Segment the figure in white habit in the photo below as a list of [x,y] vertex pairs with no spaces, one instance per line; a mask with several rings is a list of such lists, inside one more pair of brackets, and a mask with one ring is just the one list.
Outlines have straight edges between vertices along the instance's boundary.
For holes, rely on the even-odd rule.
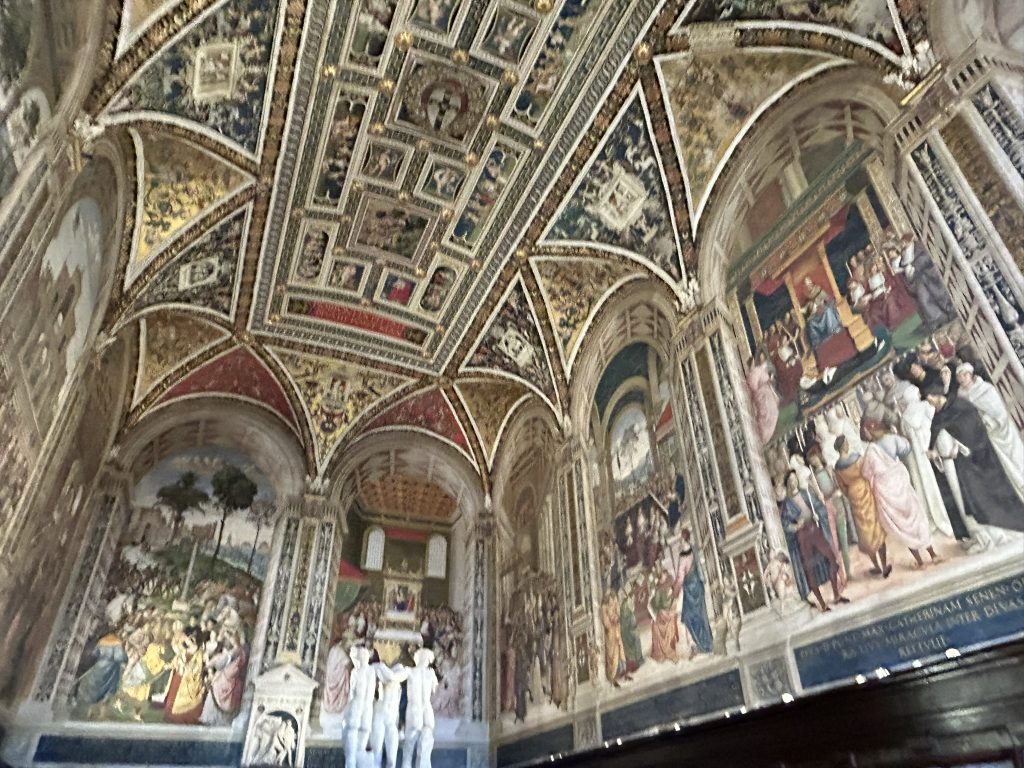
[[963,363],[956,368],[956,375],[959,386],[959,396],[971,403],[978,411],[995,453],[1018,497],[1024,500],[1024,443],[1011,418],[999,393],[991,383],[977,377],[971,364]]
[[414,752],[416,760],[415,764],[416,768],[431,768],[431,756],[434,740],[434,715],[431,699],[438,686],[438,678],[430,666],[435,658],[431,650],[419,648],[413,656],[415,667],[409,671],[407,683],[407,703],[405,727],[405,744],[403,752],[403,768],[413,768]]
[[390,668],[381,662],[372,665],[378,680],[378,697],[374,704],[374,710],[370,742],[376,768],[396,768],[399,738],[398,723],[402,684],[409,676],[410,669],[397,663]]
[[907,462],[913,484],[926,508],[932,529],[952,538],[954,534],[951,522],[935,475],[927,455],[931,438],[931,426],[935,408],[926,400],[922,398],[920,391],[916,386],[908,385],[903,391],[899,405],[901,409],[901,427],[911,447]]
[[373,718],[373,706],[377,677],[375,671],[369,664],[370,650],[360,646],[353,646],[349,652],[353,667],[350,673],[350,693],[345,715],[345,739],[344,743],[345,761],[345,768],[356,768],[359,754],[366,749]]

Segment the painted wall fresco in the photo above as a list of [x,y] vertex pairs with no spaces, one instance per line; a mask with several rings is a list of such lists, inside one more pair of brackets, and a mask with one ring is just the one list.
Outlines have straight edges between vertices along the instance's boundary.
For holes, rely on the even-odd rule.
[[546,508],[538,503],[533,485],[524,477],[515,481],[524,484],[507,514],[511,535],[504,539],[498,555],[498,602],[499,618],[496,654],[499,713],[503,728],[514,728],[521,724],[533,724],[558,715],[569,707],[570,655],[565,620],[566,605],[554,574],[541,565],[550,561],[552,543],[544,538],[542,520]]
[[37,307],[36,312],[10,312],[4,321],[5,351],[12,371],[23,381],[27,416],[44,435],[52,422],[55,406],[61,402],[71,387],[73,374],[83,354],[99,299],[103,274],[103,241],[105,224],[99,203],[90,196],[74,203],[63,216],[37,267],[31,270],[19,288],[19,300],[23,305]]
[[609,363],[598,384],[594,397],[604,431],[597,439],[596,473],[610,479],[598,496],[598,547],[601,596],[596,609],[603,634],[603,653],[599,673],[600,685],[614,688],[654,681],[708,661],[714,653],[724,653],[725,628],[717,617],[723,614],[720,596],[713,596],[706,587],[704,553],[700,551],[684,501],[685,489],[679,462],[680,448],[673,424],[668,383],[659,381],[665,374],[663,362],[645,343],[635,343],[622,349]]
[[41,14],[41,5],[29,0],[17,0],[0,7],[0,106],[0,202],[6,195],[35,143],[41,128],[50,117],[52,106],[50,99],[41,89],[29,85],[33,60],[37,58],[40,45],[40,24],[35,21],[37,10]]
[[564,608],[552,574],[516,563],[512,572],[502,576],[504,612],[500,620],[497,649],[500,655],[499,666],[500,707],[502,720],[513,724],[539,721],[568,705],[569,658],[563,616]]
[[32,151],[43,134],[65,91],[75,76],[83,50],[82,36],[87,25],[83,16],[89,9],[73,2],[46,3],[35,0],[9,0],[0,7],[0,204],[4,201],[20,169],[24,168]]
[[111,108],[118,112],[147,111],[192,121],[202,125],[251,154],[256,155],[262,137],[266,91],[279,19],[279,3],[267,3],[262,0],[229,0],[182,37],[171,43],[161,54],[146,65],[135,79],[114,101]]
[[589,242],[629,251],[649,260],[666,273],[677,279],[681,276],[678,255],[677,237],[655,143],[650,128],[642,95],[638,92],[617,118],[582,178],[569,195],[544,236],[545,240]]
[[[459,718],[463,716],[468,651],[465,647],[465,627],[462,613],[450,604],[450,586],[447,570],[431,572],[428,568],[430,540],[439,534],[426,530],[383,527],[357,519],[354,524],[339,571],[334,604],[335,609],[323,685],[320,724],[327,734],[338,732],[343,728],[343,713],[349,698],[349,679],[352,668],[348,651],[355,646],[369,647],[373,652],[372,661],[413,666],[412,655],[418,647],[430,648],[436,654],[432,666],[439,679],[439,686],[432,699],[436,715],[441,718]],[[400,709],[400,719],[404,720],[405,704]]]
[[874,188],[848,181],[846,197],[831,195],[822,207],[828,226],[813,232],[796,229],[783,248],[775,249],[737,289],[753,354],[747,369],[747,382],[776,495],[799,594],[821,612],[906,585],[972,571],[974,556],[1020,545],[1024,522],[1024,444],[962,328],[934,263],[919,242],[895,229]]
[[186,450],[162,461],[135,484],[131,517],[125,528],[103,593],[101,613],[93,619],[90,639],[80,665],[72,699],[72,715],[80,719],[199,725],[229,725],[240,712],[259,599],[268,565],[276,506],[274,492],[264,475],[244,456],[229,449]]

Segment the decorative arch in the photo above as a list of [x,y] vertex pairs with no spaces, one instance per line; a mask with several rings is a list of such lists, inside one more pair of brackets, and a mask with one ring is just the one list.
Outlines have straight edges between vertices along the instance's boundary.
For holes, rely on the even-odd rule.
[[121,435],[117,449],[118,460],[136,479],[176,451],[194,447],[216,447],[236,450],[247,455],[272,484],[280,503],[300,496],[305,489],[306,465],[303,452],[294,434],[270,413],[254,405],[238,402],[226,407],[223,400],[199,398],[185,402],[173,403],[148,415]]
[[576,362],[576,372],[570,387],[570,416],[574,431],[584,434],[589,423],[597,385],[607,365],[620,350],[632,343],[645,342],[666,362],[670,357],[671,342],[681,314],[672,294],[661,284],[652,280],[631,283],[620,289],[619,293],[606,301],[591,327],[588,337],[583,341],[581,350]]
[[453,446],[421,432],[397,429],[369,433],[358,438],[340,454],[323,475],[330,478],[331,498],[343,511],[342,516],[346,519],[353,502],[360,496],[365,485],[398,476],[431,483],[454,499],[454,511],[450,519],[427,521],[449,524],[462,517],[471,518],[483,508],[484,492],[481,480],[476,468],[463,453]]
[[551,411],[534,399],[511,417],[498,450],[492,473],[492,497],[493,507],[501,522],[508,523],[509,495],[511,493],[511,503],[516,506],[525,487],[533,488],[535,502],[541,503],[553,478],[556,459],[555,444],[560,431]]
[[[897,114],[897,107],[891,91],[882,82],[877,72],[862,68],[847,68],[840,71],[824,73],[811,84],[796,87],[752,126],[739,152],[730,159],[720,177],[705,216],[704,231],[698,243],[698,270],[703,302],[714,301],[724,290],[724,270],[736,253],[738,238],[736,222],[743,220],[752,207],[752,200],[767,185],[781,176],[786,165],[798,159],[793,152],[794,140],[798,150],[822,146],[838,138],[845,140],[850,136],[881,152],[885,125]],[[831,104],[831,111],[819,117],[814,113]],[[802,127],[799,136],[794,126]]]

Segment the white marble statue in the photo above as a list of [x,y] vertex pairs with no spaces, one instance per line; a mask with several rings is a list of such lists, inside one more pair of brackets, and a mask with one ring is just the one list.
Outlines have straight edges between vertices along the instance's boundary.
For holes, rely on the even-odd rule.
[[366,749],[373,717],[373,707],[377,676],[374,670],[369,664],[371,653],[369,649],[361,646],[353,646],[349,652],[353,667],[350,676],[349,702],[346,708],[344,736],[345,768],[356,768],[359,754]]
[[414,752],[416,759],[416,768],[431,768],[431,754],[433,747],[435,722],[431,699],[438,686],[438,678],[430,666],[435,658],[431,650],[420,648],[413,656],[415,667],[408,672],[407,689],[407,704],[405,726],[405,742],[403,758],[403,768],[413,768]]
[[378,697],[374,704],[373,722],[371,730],[370,741],[376,768],[396,768],[399,740],[399,731],[398,724],[402,685],[409,677],[410,668],[396,662],[391,668],[379,662],[373,665],[378,680]]

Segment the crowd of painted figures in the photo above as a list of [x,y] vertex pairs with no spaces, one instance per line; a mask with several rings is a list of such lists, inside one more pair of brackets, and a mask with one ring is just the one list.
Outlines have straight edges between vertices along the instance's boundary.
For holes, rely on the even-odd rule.
[[714,640],[706,603],[705,584],[698,553],[692,544],[690,530],[669,517],[659,506],[652,502],[638,505],[620,517],[619,524],[601,533],[599,544],[603,592],[599,613],[604,635],[604,677],[615,687],[631,679],[645,662],[676,662],[713,652]]
[[99,632],[85,655],[73,694],[73,704],[78,713],[92,719],[115,719],[186,724],[229,725],[239,711],[247,673],[249,649],[258,601],[258,587],[231,586],[215,578],[201,579],[183,596],[179,576],[147,561],[145,553],[130,550],[116,562],[110,578],[105,611],[99,619]]
[[531,569],[524,575],[508,598],[506,611],[502,621],[502,641],[500,645],[501,693],[501,711],[514,713],[516,723],[525,720],[530,706],[538,706],[546,701],[561,709],[568,703],[568,670],[569,658],[562,614],[562,604],[554,578],[551,574]]
[[[432,699],[434,708],[442,716],[458,717],[462,714],[465,689],[463,677],[464,668],[463,655],[464,634],[460,614],[448,605],[422,607],[416,612],[420,642],[403,647],[399,661],[411,666],[414,652],[419,646],[433,652],[432,667],[440,680]],[[336,614],[334,630],[336,640],[329,652],[325,677],[322,710],[330,714],[343,714],[349,701],[349,679],[352,669],[348,650],[357,646],[369,648],[375,661],[378,653],[373,649],[382,615],[383,605],[379,599],[367,598],[356,603],[349,610]]]
[[[829,583],[834,603],[847,602],[842,590],[853,577],[887,579],[893,571],[893,544],[908,548],[918,569],[942,560],[935,548],[937,538],[956,539],[970,554],[998,546],[1014,536],[1007,531],[1024,531],[1024,445],[1001,397],[968,347],[955,345],[956,333],[950,330],[935,335],[861,382],[853,395],[816,414],[806,428],[766,449],[798,591],[824,611],[829,610],[820,588]],[[870,562],[866,575],[858,569],[855,546]]]

